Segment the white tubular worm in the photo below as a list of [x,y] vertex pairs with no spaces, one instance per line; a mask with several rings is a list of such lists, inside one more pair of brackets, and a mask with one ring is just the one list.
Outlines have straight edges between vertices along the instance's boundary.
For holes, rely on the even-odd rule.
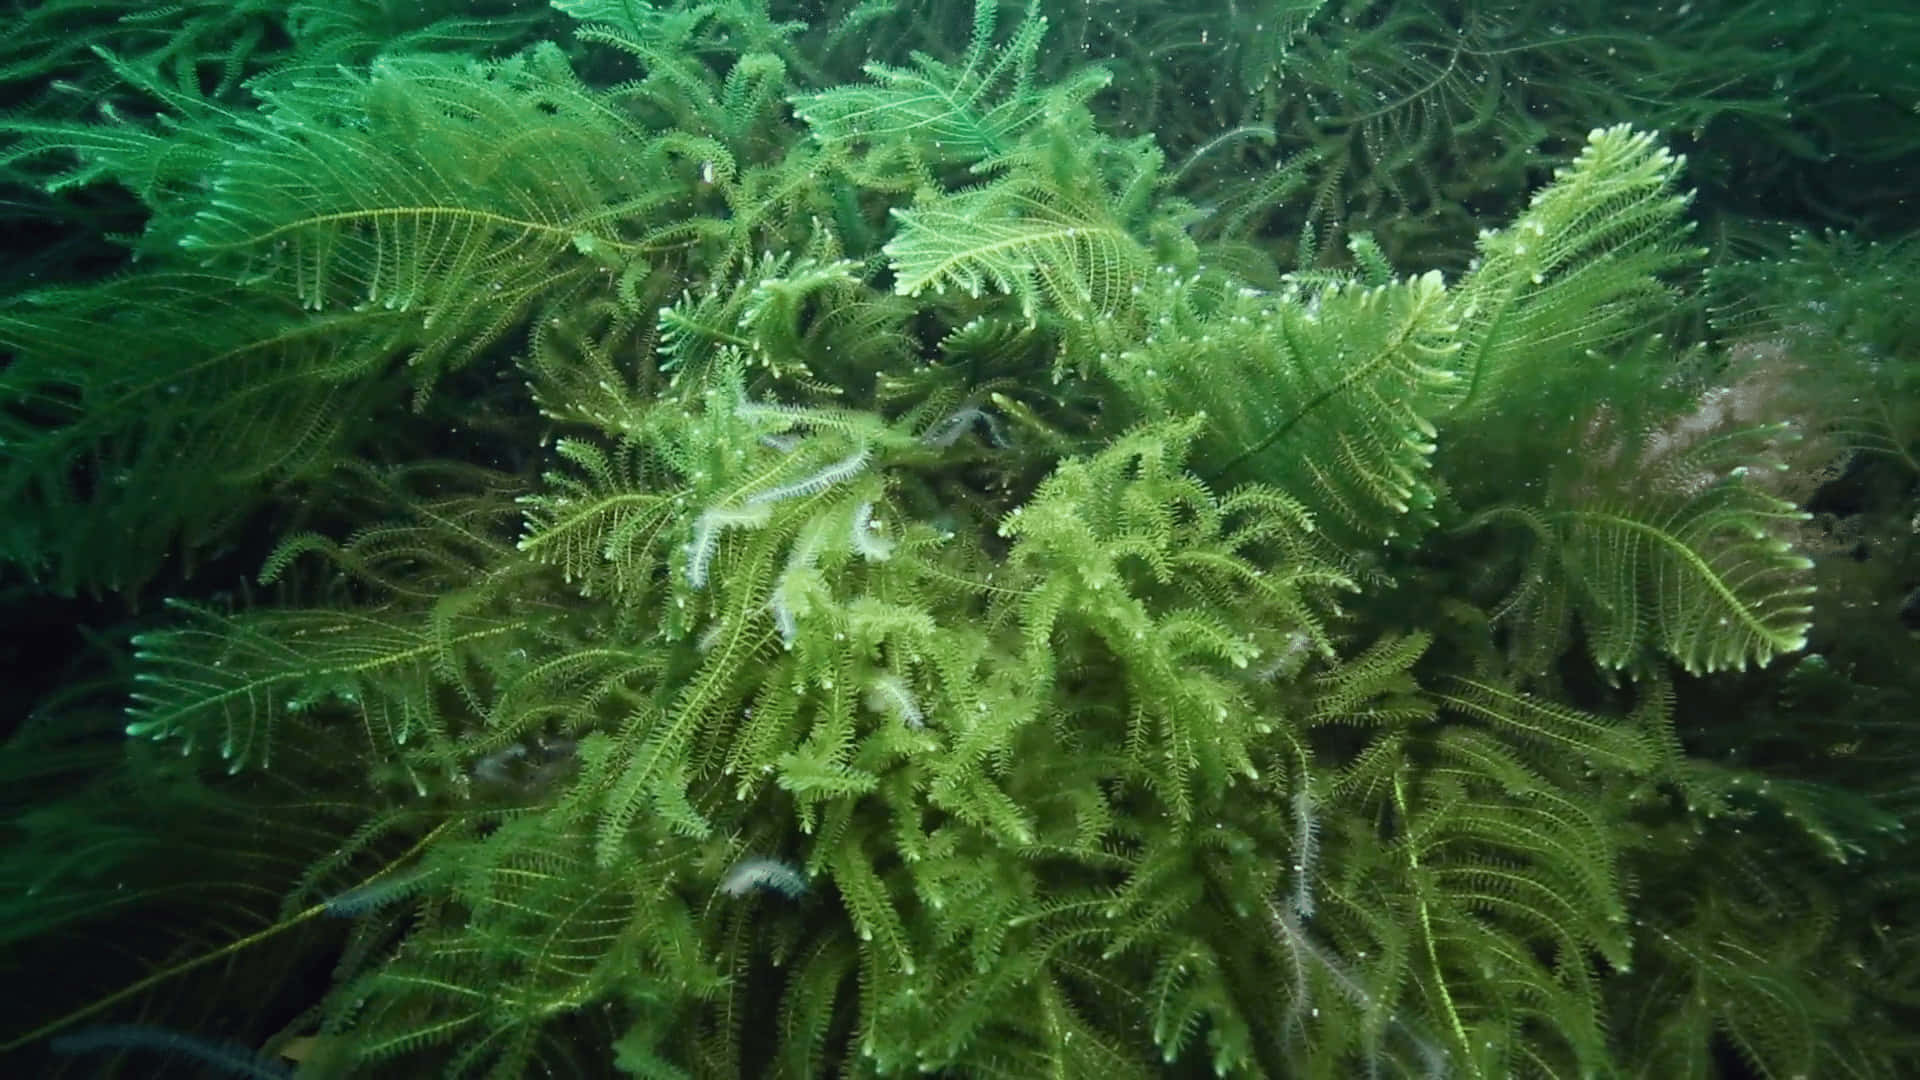
[[1290,904],[1293,915],[1303,922],[1311,917],[1316,909],[1311,885],[1317,859],[1319,823],[1314,814],[1315,809],[1308,783],[1303,779],[1301,786],[1293,795],[1292,806],[1295,828],[1295,860],[1293,864],[1292,894]]
[[721,531],[732,528],[755,528],[765,525],[771,516],[770,506],[752,504],[745,506],[721,506],[708,509],[696,521],[693,538],[687,546],[688,559],[686,573],[689,585],[697,590],[705,587],[711,559]]
[[764,505],[791,498],[808,496],[850,479],[864,470],[870,460],[870,450],[863,444],[846,458],[828,465],[819,471],[792,483],[760,492],[747,498],[746,506]]
[[765,856],[750,856],[735,864],[724,877],[720,885],[721,891],[732,897],[741,897],[752,891],[762,889],[776,891],[791,899],[797,899],[807,891],[807,882],[801,872],[786,862]]
[[1005,448],[1010,444],[996,417],[976,406],[968,406],[957,410],[929,427],[919,438],[920,444],[935,448],[949,448],[977,423],[984,425],[987,429],[989,442],[996,447]]
[[893,549],[893,540],[886,536],[877,523],[873,521],[873,502],[861,502],[852,516],[851,544],[856,553],[869,562],[884,561],[889,558]]
[[901,677],[890,674],[885,674],[875,678],[870,685],[867,701],[869,707],[878,712],[891,712],[899,716],[904,724],[910,729],[919,730],[924,727],[924,716],[910,689]]
[[777,629],[785,647],[791,648],[797,633],[797,614],[791,601],[790,593],[796,582],[796,573],[811,568],[816,564],[825,539],[825,531],[817,517],[804,527],[788,559],[787,566],[773,587],[767,606],[773,615]]
[[797,633],[797,618],[790,605],[786,601],[777,587],[768,606],[774,618],[776,628],[781,636],[784,648],[791,649]]
[[928,428],[918,439],[923,445],[938,448],[949,448],[971,427],[975,420],[985,415],[978,408],[969,406],[955,411]]

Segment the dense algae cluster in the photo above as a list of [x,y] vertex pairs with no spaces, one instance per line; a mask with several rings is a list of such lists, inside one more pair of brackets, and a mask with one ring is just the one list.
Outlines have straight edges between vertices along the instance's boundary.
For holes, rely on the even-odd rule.
[[1848,20],[1730,0],[1681,6],[1254,0],[1225,5],[581,0],[463,2],[25,2],[1,54],[0,173],[17,244],[0,307],[0,560],[16,637],[57,622],[63,662],[15,691],[0,898],[9,976],[45,985],[0,1034],[21,1075],[1334,1077],[1891,1076],[1920,1068],[1920,940],[1909,849],[1920,711],[1902,591],[1920,586],[1920,363],[1913,206],[1859,177],[1920,166],[1919,20],[1890,3]]

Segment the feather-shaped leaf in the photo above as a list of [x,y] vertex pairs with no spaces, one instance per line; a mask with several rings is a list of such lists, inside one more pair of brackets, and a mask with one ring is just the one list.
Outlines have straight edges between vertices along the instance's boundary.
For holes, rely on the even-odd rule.
[[951,196],[908,210],[894,209],[902,231],[886,246],[899,294],[914,296],[951,289],[975,297],[997,292],[1015,297],[1030,322],[1043,306],[1087,322],[1118,311],[1150,264],[1148,253],[1103,206],[1071,196],[1039,180],[1018,177]]
[[844,86],[791,99],[796,114],[812,128],[815,138],[832,151],[860,155],[855,167],[862,184],[906,190],[926,180],[932,168],[951,163],[967,164],[977,171],[989,168],[1014,151],[1025,132],[1049,112],[1077,104],[1105,84],[1109,76],[1100,68],[1085,69],[1044,92],[1032,87],[1033,67],[1048,20],[1038,15],[1038,0],[1029,1],[1024,18],[1004,47],[994,51],[993,41],[1000,5],[994,0],[976,0],[969,47],[956,67],[922,53],[914,53],[912,69],[874,62],[864,68],[877,85]]

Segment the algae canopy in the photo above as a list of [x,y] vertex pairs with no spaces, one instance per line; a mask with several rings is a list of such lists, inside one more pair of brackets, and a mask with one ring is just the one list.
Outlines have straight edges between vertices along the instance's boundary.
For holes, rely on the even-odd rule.
[[13,0],[0,39],[0,661],[7,666],[0,761],[0,1073],[39,1077],[1791,1078],[1920,1076],[1920,879],[1908,837],[1920,809],[1920,18],[1906,2],[1515,0],[182,0]]

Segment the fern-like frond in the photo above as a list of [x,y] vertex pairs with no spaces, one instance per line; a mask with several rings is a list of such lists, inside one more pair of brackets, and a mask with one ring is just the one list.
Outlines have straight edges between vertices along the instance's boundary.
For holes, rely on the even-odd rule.
[[1506,739],[1538,748],[1558,758],[1600,764],[1624,774],[1649,773],[1655,761],[1653,748],[1642,733],[1631,725],[1613,722],[1555,702],[1483,680],[1456,677],[1437,697],[1444,708],[1479,720]]
[[[1243,89],[1257,93],[1266,89],[1269,82],[1281,76],[1292,46],[1305,32],[1309,24],[1326,4],[1326,0],[1260,0],[1238,16],[1239,26],[1229,28],[1223,36],[1238,53],[1237,75]],[[1251,32],[1243,36],[1238,31],[1249,27]]]
[[[143,239],[155,250],[174,242],[165,219],[198,201],[205,171],[216,166],[226,147],[243,129],[244,115],[203,94],[197,79],[190,85],[173,84],[153,68],[94,45],[100,67],[121,84],[146,96],[167,117],[164,123],[132,123],[108,111],[109,124],[13,117],[0,118],[0,130],[13,138],[0,155],[0,173],[18,181],[29,181],[50,195],[109,181],[123,186],[160,217],[160,226]],[[61,5],[44,5],[36,11],[46,12]]]
[[[685,189],[666,174],[667,162],[641,152],[650,137],[574,80],[556,50],[544,49],[502,64],[472,65],[422,56],[382,60],[367,77],[345,74],[311,81],[285,80],[261,88],[269,109],[265,120],[248,124],[249,137],[230,148],[213,180],[213,191],[180,242],[186,251],[249,278],[267,276],[315,310],[380,308],[412,314],[415,361],[433,368],[469,358],[518,323],[530,307],[557,293],[580,287],[603,267],[642,255],[638,223],[664,214]],[[635,150],[608,153],[624,143]]]
[[13,355],[0,374],[0,498],[12,511],[0,526],[0,556],[58,592],[139,587],[172,555],[195,556],[274,489],[322,470],[394,401],[397,384],[382,371],[384,359],[408,334],[398,313],[344,311],[309,317],[267,290],[240,288],[214,274],[174,271],[124,277],[90,286],[31,292],[0,305],[0,347]]
[[910,310],[904,302],[879,292],[861,280],[853,260],[765,254],[722,289],[717,285],[686,293],[659,313],[660,370],[671,372],[673,382],[705,380],[720,349],[736,348],[753,367],[754,386],[799,386],[840,395],[858,393],[877,371],[901,364],[910,348],[901,326]]
[[864,69],[877,85],[845,86],[791,98],[795,113],[830,152],[846,156],[862,186],[903,191],[934,181],[935,169],[960,164],[975,172],[986,171],[1015,150],[1025,133],[1050,112],[1066,111],[1105,85],[1109,76],[1102,68],[1083,69],[1064,82],[1040,91],[1033,86],[1034,64],[1047,23],[1036,0],[1028,2],[1023,20],[1006,43],[996,51],[993,44],[1000,6],[995,0],[976,0],[971,36],[967,50],[956,66],[916,52],[912,69],[871,62]]
[[[717,3],[661,6],[636,0],[556,0],[553,6],[583,23],[574,33],[579,40],[630,53],[643,67],[643,77],[614,89],[611,96],[656,125],[701,133],[740,154],[759,156],[785,137],[778,108],[788,90],[788,68],[811,71],[809,60],[790,40],[806,23],[773,19],[764,0],[727,0]],[[729,154],[724,167],[730,172],[735,161]]]
[[[1810,515],[1738,478],[1711,480],[1694,492],[1637,491],[1633,500],[1600,498],[1565,509],[1496,508],[1478,515],[1471,524],[1517,526],[1532,545],[1520,586],[1504,606],[1505,613],[1557,643],[1566,632],[1566,619],[1551,612],[1565,605],[1584,622],[1590,656],[1605,669],[1634,668],[1656,650],[1696,673],[1743,668],[1804,647],[1811,620],[1809,561],[1784,537]],[[1533,655],[1552,655],[1556,644],[1521,643]]]
[[1436,273],[1376,288],[1344,283],[1272,296],[1222,279],[1195,280],[1164,272],[1149,277],[1141,304],[1151,330],[1137,345],[1103,356],[1100,366],[1143,416],[1178,410],[1202,410],[1206,418],[1198,458],[1214,482],[1254,481],[1287,491],[1309,509],[1319,527],[1346,535],[1386,536],[1400,531],[1407,516],[1424,517],[1436,498],[1428,472],[1435,441],[1434,421],[1455,398],[1458,343],[1445,289]]
[[1299,541],[1307,525],[1297,505],[1244,490],[1227,501],[1242,529],[1228,531],[1222,504],[1181,466],[1202,420],[1137,428],[1094,457],[1066,461],[1000,527],[1016,543],[1009,560],[1024,590],[1009,606],[1019,614],[1023,651],[1035,677],[1050,680],[1056,671],[1110,652],[1128,671],[1124,733],[1114,733],[1162,798],[1180,815],[1189,811],[1196,791],[1216,791],[1236,778],[1257,775],[1249,751],[1265,723],[1227,674],[1253,665],[1262,651],[1253,641],[1224,632],[1217,609],[1189,609],[1174,582],[1189,590],[1216,584],[1219,596],[1265,611],[1260,620],[1330,652],[1320,610],[1328,593],[1348,587],[1350,581]]
[[1018,176],[906,210],[893,210],[902,229],[885,248],[895,275],[895,291],[910,296],[953,290],[975,298],[995,292],[1015,297],[1029,322],[1044,307],[1085,323],[1114,315],[1129,301],[1131,288],[1151,266],[1149,254],[1102,205],[1075,198],[1044,181]]
[[317,555],[343,573],[387,597],[428,604],[466,588],[510,557],[512,546],[505,540],[517,511],[511,493],[519,489],[516,478],[451,462],[426,462],[379,471],[353,460],[339,466],[329,480],[352,493],[351,502],[369,514],[397,515],[398,520],[364,526],[342,542],[312,531],[289,535],[264,560],[257,580],[268,585],[291,577],[294,564],[305,556]]
[[518,549],[558,568],[583,596],[634,594],[649,585],[666,552],[662,541],[681,525],[686,492],[639,443],[622,442],[611,455],[592,443],[569,439],[558,442],[555,452],[572,467],[546,473],[544,490],[522,497],[526,524]]
[[[454,853],[463,871],[423,903],[433,913],[457,903],[465,928],[430,923],[413,934],[406,953],[356,976],[328,1020],[331,1029],[350,1033],[351,1059],[363,1069],[433,1047],[445,1047],[450,1075],[519,1075],[542,1070],[548,1040],[565,1041],[578,1007],[620,987],[645,1001],[685,993],[697,998],[715,995],[721,980],[697,944],[701,935],[684,900],[669,884],[692,866],[696,853],[683,842],[667,844],[613,872],[592,866],[586,834],[555,818],[530,814],[505,823],[482,839],[464,839]],[[602,1030],[595,1040],[604,1054],[615,1033]],[[670,1024],[653,1037],[669,1039]]]
[[1480,236],[1478,264],[1453,292],[1464,345],[1460,361],[1469,385],[1460,409],[1470,412],[1529,395],[1537,380],[1558,377],[1557,365],[1577,361],[1586,350],[1602,348],[1641,327],[1646,316],[1668,292],[1659,275],[1698,257],[1701,251],[1680,244],[1692,227],[1681,219],[1690,197],[1672,190],[1683,163],[1650,135],[1622,125],[1593,131],[1579,156],[1533,197],[1526,211],[1509,227]]
[[[282,727],[293,723],[335,725],[358,734],[367,752],[377,757],[402,756],[444,774],[458,771],[453,722],[446,716],[437,665],[448,644],[457,651],[487,648],[516,632],[516,620],[472,617],[452,629],[453,641],[439,642],[424,616],[393,611],[273,610],[230,616],[182,600],[168,603],[184,620],[178,626],[143,633],[134,639],[141,667],[126,729],[131,736],[179,742],[185,752],[208,746],[233,770],[268,767]],[[408,767],[416,787],[424,782]]]

